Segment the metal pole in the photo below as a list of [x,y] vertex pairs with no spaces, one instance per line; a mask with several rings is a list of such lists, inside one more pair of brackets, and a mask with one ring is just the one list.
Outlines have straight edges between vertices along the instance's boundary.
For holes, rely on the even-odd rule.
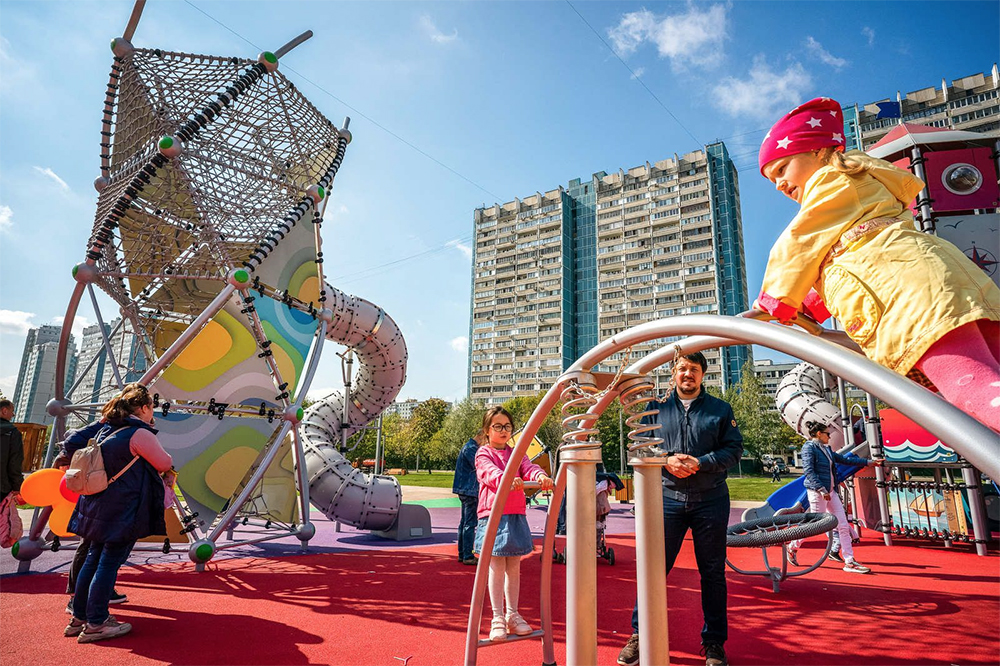
[[382,440],[383,434],[383,420],[384,412],[379,414],[377,426],[375,457],[375,463],[373,472],[376,476],[381,473],[382,448],[383,446]]
[[108,332],[106,329],[95,293],[93,289],[92,283],[87,283],[87,289],[90,296],[106,351],[108,360],[119,388],[125,387],[120,374],[117,359],[114,354]]
[[976,551],[979,556],[987,556],[986,544],[989,534],[983,509],[983,499],[980,481],[980,472],[972,466],[962,467],[963,479],[967,487],[968,501],[972,520]]
[[[865,425],[867,439],[870,453],[873,458],[884,458],[884,453],[883,443],[880,426],[880,419],[877,415],[877,408],[874,397],[870,393],[866,393],[866,398],[868,413]],[[884,466],[880,465],[875,467],[876,485],[884,543],[888,546],[892,546],[892,537],[890,529],[891,519],[889,514],[887,489],[885,484],[886,478]]]
[[[644,664],[669,665],[669,650],[667,612],[666,568],[664,545],[664,525],[661,471],[666,462],[665,457],[643,457],[629,460],[634,472],[633,479],[635,493],[636,571],[639,623],[639,650]],[[571,627],[567,623],[567,634]]]
[[595,555],[596,533],[596,465],[601,459],[601,449],[570,449],[562,452],[561,458],[567,474],[567,531],[566,544],[567,572],[566,605],[567,664],[571,666],[597,664],[597,618],[596,593],[597,559]]
[[[920,230],[926,233],[935,234],[936,232],[935,220],[933,216],[933,212],[930,206],[930,191],[928,185],[918,195],[917,202],[920,213]],[[927,182],[926,172],[923,165],[924,159],[919,146],[914,145],[911,152],[911,164],[913,168],[914,175],[926,184]]]
[[623,410],[619,407],[619,428],[620,460],[620,471],[621,475],[625,475],[626,460],[624,440],[623,419]]
[[348,434],[350,423],[349,407],[350,403],[353,357],[353,349],[348,349],[342,357],[342,369],[344,388],[344,398],[341,429],[341,452],[347,451],[347,446]]

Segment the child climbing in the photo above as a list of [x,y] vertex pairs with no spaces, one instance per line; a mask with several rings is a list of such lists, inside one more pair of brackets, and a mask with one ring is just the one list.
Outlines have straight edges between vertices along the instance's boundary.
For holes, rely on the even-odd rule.
[[[508,632],[519,636],[530,634],[532,629],[518,612],[520,569],[520,558],[532,552],[533,543],[526,517],[526,500],[523,490],[523,480],[539,481],[543,490],[551,489],[554,484],[542,469],[523,456],[518,464],[518,472],[504,506],[490,560],[488,587],[493,616],[489,637],[492,642],[506,640]],[[514,429],[512,416],[501,407],[492,407],[485,412],[479,439],[489,445],[479,447],[475,457],[476,474],[480,484],[474,552],[481,553],[489,515],[495,501],[500,481],[513,450],[508,444]],[[506,599],[506,613],[503,607]]]
[[800,310],[821,322],[833,314],[870,359],[940,392],[945,399],[993,429],[1000,430],[1000,289],[952,243],[916,229],[909,206],[925,184],[907,171],[858,151],[844,152],[844,132],[841,105],[829,98],[816,98],[797,107],[780,119],[767,134],[759,152],[760,171],[785,195],[800,204],[800,210],[772,247],[760,295],[754,305],[785,323],[793,321]]

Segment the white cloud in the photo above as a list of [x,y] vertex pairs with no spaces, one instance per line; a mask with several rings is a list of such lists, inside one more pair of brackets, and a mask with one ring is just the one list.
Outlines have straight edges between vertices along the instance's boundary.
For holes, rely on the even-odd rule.
[[0,310],[0,333],[4,333],[22,335],[26,335],[30,329],[35,326],[30,320],[36,316],[34,313],[20,311],[4,310]]
[[344,390],[340,387],[322,387],[320,388],[310,387],[306,395],[309,400],[316,401],[326,397],[335,392]]
[[632,79],[637,79],[641,78],[645,71],[645,67],[637,67],[633,69]]
[[453,350],[460,352],[466,352],[468,348],[468,336],[461,336],[454,338],[450,341],[450,345]]
[[875,36],[875,30],[868,26],[864,26],[861,31],[864,36],[866,37],[869,47],[874,46]]
[[35,171],[51,179],[59,185],[64,190],[69,190],[68,184],[55,173],[51,168],[45,167],[34,166]]
[[7,375],[9,376],[0,377],[0,392],[5,397],[12,400],[16,385],[17,375]]
[[453,30],[452,34],[448,35],[441,32],[430,17],[429,15],[425,14],[419,18],[419,25],[432,41],[439,44],[445,44],[453,42],[458,39],[458,33],[457,28]]
[[736,117],[746,117],[761,120],[772,120],[802,101],[804,94],[812,84],[811,76],[799,63],[793,62],[782,72],[772,70],[763,57],[758,55],[754,60],[747,79],[725,78],[714,89],[714,104],[727,114]]
[[822,62],[835,68],[839,69],[847,65],[848,60],[834,56],[830,53],[816,40],[811,36],[807,36],[805,46],[807,51]]
[[9,232],[13,225],[13,212],[11,208],[5,205],[0,205],[0,233]]
[[[82,316],[77,313],[73,320],[72,332],[78,348],[82,340],[84,327],[85,328],[92,325],[97,322],[90,321],[87,317]],[[65,317],[60,315],[53,318],[52,324],[62,326]]]
[[681,67],[689,64],[705,67],[716,65],[721,62],[727,30],[727,5],[719,4],[707,7],[691,3],[683,13],[659,16],[645,9],[623,15],[618,25],[608,30],[608,34],[617,52],[623,56],[633,53],[646,41],[656,45],[659,56],[670,59],[672,66]]
[[454,248],[458,250],[464,255],[466,259],[471,260],[472,256],[472,248],[459,240],[455,239],[446,243],[446,246]]

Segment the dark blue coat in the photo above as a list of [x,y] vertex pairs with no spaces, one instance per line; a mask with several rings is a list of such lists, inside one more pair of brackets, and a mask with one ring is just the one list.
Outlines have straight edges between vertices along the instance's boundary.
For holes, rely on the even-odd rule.
[[[166,527],[164,517],[164,486],[158,472],[149,462],[141,458],[102,493],[80,497],[68,525],[69,531],[95,542],[104,543],[117,543],[130,542],[155,534],[166,534]],[[106,471],[109,479],[122,470],[134,457],[129,448],[130,437],[141,427],[155,433],[155,429],[137,418],[131,417],[124,423],[100,424],[99,434],[107,439],[102,440],[101,449]],[[124,429],[106,436],[122,426]],[[93,424],[82,430],[89,430]]]
[[453,493],[473,497],[478,497],[479,485],[475,469],[475,456],[479,447],[475,439],[470,439],[463,445],[458,457],[453,485]]
[[836,452],[815,440],[808,440],[803,446],[801,453],[802,463],[805,478],[804,485],[807,489],[829,492],[835,489],[836,485],[831,477],[834,462],[859,467],[867,466],[869,460],[858,456],[852,453],[842,454]]
[[696,501],[714,499],[728,494],[727,470],[738,464],[743,452],[743,439],[738,427],[731,407],[728,403],[709,394],[704,389],[686,411],[674,391],[663,401],[650,401],[645,409],[658,411],[657,416],[647,417],[647,422],[660,424],[660,429],[649,434],[664,437],[663,450],[669,454],[684,453],[699,458],[700,470],[687,478],[678,478],[664,468],[663,475],[664,494],[675,499]]

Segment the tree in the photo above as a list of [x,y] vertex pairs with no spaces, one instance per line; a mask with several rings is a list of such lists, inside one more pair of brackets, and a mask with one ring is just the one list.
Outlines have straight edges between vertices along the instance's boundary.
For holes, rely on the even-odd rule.
[[790,436],[795,434],[783,422],[773,407],[773,399],[754,371],[752,362],[748,361],[743,367],[740,382],[728,388],[721,396],[725,400],[731,404],[738,426],[743,437],[745,450],[758,460],[764,453],[773,452],[784,453],[787,448]]
[[481,427],[485,406],[482,402],[467,397],[461,401],[455,404],[444,420],[441,428],[432,440],[431,447],[431,454],[442,468],[449,469],[454,468],[459,451],[466,441],[476,435]]
[[[561,442],[564,432],[561,422],[560,404],[557,404],[546,416],[535,436],[553,451],[557,450]],[[510,399],[503,404],[504,409],[511,413],[514,419],[516,427],[523,427],[526,423],[545,395],[544,391],[532,396],[520,396]]]
[[427,454],[430,450],[431,441],[442,426],[448,411],[448,404],[443,400],[436,398],[431,398],[415,408],[412,416],[405,426],[402,435],[405,440],[405,448],[408,454],[406,459],[414,461],[414,467],[419,471],[422,454],[429,471],[431,459]]

